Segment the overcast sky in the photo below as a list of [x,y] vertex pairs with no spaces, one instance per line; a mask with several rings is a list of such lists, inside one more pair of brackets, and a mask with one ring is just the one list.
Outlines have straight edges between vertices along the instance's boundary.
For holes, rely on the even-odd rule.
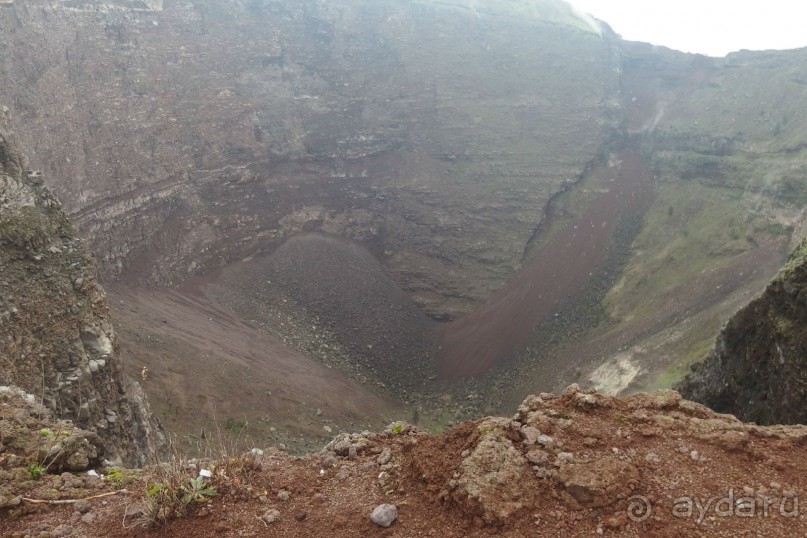
[[807,47],[807,0],[567,0],[580,9],[606,22],[625,39],[648,42],[687,52],[706,54],[712,56],[723,56],[729,52],[744,49],[756,50]]

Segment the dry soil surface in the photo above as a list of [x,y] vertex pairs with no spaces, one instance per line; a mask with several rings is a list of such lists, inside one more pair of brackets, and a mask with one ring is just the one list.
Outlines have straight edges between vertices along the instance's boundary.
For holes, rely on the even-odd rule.
[[[528,396],[512,418],[489,418],[463,424],[445,433],[432,436],[403,424],[392,424],[383,433],[340,434],[320,452],[293,458],[271,449],[253,456],[198,464],[213,470],[208,483],[218,494],[205,502],[188,503],[180,516],[153,528],[142,528],[147,485],[166,478],[156,468],[122,473],[125,478],[99,480],[80,473],[14,482],[19,470],[3,470],[3,484],[20,487],[23,497],[0,515],[4,536],[183,536],[312,536],[569,537],[604,535],[631,537],[670,537],[803,536],[807,530],[807,519],[799,502],[804,498],[807,463],[803,457],[807,428],[800,426],[759,427],[681,399],[673,390],[614,398],[571,387],[560,395]],[[381,528],[369,519],[374,507],[384,503],[397,506],[397,520],[388,528]],[[173,476],[183,485],[198,473],[196,469],[174,466]],[[4,412],[4,420],[26,423],[15,411]],[[35,503],[37,499],[64,500],[65,504]],[[94,497],[79,504],[70,502],[78,497]],[[3,457],[4,469],[13,458]]]

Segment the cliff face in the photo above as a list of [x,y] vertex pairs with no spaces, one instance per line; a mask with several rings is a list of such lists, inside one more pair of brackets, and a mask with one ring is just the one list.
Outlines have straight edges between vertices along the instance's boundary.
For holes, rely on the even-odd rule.
[[698,363],[680,385],[680,390],[686,397],[703,403],[719,411],[732,413],[745,420],[763,424],[800,423],[807,421],[807,312],[807,243],[802,243],[791,255],[785,267],[768,286],[763,294],[734,315],[717,338],[714,348],[703,363]]
[[40,0],[4,6],[0,20],[0,78],[9,108],[27,128],[21,135],[34,163],[49,176],[74,222],[98,256],[104,277],[128,276],[141,282],[176,284],[192,275],[256,253],[268,252],[299,231],[322,231],[365,242],[379,256],[386,271],[435,317],[452,317],[467,311],[504,283],[519,265],[550,197],[576,179],[618,123],[618,58],[610,32],[575,14],[559,1],[473,3],[373,0],[239,2],[202,0],[167,3],[161,11],[136,9],[138,2],[49,2]]
[[43,184],[41,173],[28,170],[27,160],[14,146],[4,110],[0,115],[0,286],[0,385],[14,384],[33,394],[61,417],[72,420],[81,427],[96,433],[107,443],[107,457],[134,465],[141,464],[154,456],[162,441],[160,427],[154,421],[139,385],[124,376],[119,363],[115,332],[109,320],[106,296],[96,278],[96,264],[84,242],[78,238],[53,192]]

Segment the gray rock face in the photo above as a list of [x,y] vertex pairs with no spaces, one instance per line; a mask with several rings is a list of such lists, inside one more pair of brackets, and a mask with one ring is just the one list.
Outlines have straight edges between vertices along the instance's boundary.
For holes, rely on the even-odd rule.
[[384,528],[389,528],[398,517],[396,505],[390,504],[382,504],[375,507],[370,516],[370,519],[377,525]]
[[793,251],[785,267],[768,286],[764,293],[734,315],[717,338],[714,347],[704,362],[696,364],[691,372],[678,387],[684,397],[704,404],[720,412],[731,413],[744,420],[764,424],[799,424],[807,421],[807,391],[803,382],[807,377],[807,252],[807,243],[803,243]]
[[[74,420],[78,426],[95,434],[107,444],[106,456],[135,466],[152,458],[162,441],[159,425],[155,423],[139,386],[124,376],[118,362],[116,337],[108,316],[105,292],[97,282],[95,262],[83,242],[77,238],[56,197],[28,167],[25,158],[13,147],[11,131],[4,114],[0,114],[0,335],[0,383],[14,384],[33,394],[59,416]],[[72,455],[63,463],[66,469],[80,468],[101,455],[97,450],[63,451]]]
[[511,2],[487,3],[472,13],[465,2],[399,2],[394,0],[280,1],[248,2],[199,0],[166,4],[154,1],[60,2],[35,0],[5,7],[11,16],[0,18],[0,77],[6,106],[11,107],[35,166],[44,169],[81,233],[98,255],[104,277],[113,277],[136,265],[147,282],[178,283],[189,275],[258,252],[268,252],[299,231],[323,231],[362,241],[380,254],[386,271],[436,317],[463,314],[500,285],[519,265],[549,197],[576,180],[618,121],[618,55],[612,38],[571,13],[563,2],[546,0],[546,13],[516,12]]

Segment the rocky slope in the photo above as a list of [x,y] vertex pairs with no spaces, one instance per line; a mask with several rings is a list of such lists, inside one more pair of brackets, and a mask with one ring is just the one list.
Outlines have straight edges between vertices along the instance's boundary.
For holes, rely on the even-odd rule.
[[48,408],[61,417],[71,419],[81,427],[94,432],[108,444],[107,456],[136,466],[153,458],[162,443],[162,433],[152,417],[141,388],[122,373],[119,360],[116,335],[110,322],[105,292],[97,282],[95,260],[68,221],[56,196],[43,182],[41,173],[30,170],[26,159],[13,144],[6,114],[3,110],[0,117],[0,265],[0,385],[14,384],[33,394]]
[[[0,481],[5,488],[17,488],[16,505],[2,511],[4,533],[9,536],[143,536],[148,523],[162,525],[148,533],[161,536],[340,536],[549,537],[606,535],[630,537],[793,536],[804,534],[807,524],[799,501],[805,493],[805,460],[801,455],[807,432],[804,426],[764,427],[742,423],[732,416],[717,414],[670,391],[613,398],[572,386],[560,395],[528,396],[512,418],[487,418],[463,424],[440,435],[430,435],[398,421],[380,433],[365,432],[338,436],[318,453],[294,459],[273,449],[216,461],[198,461],[136,471],[113,469],[103,479],[67,473],[31,480],[27,472],[1,463]],[[212,471],[209,479],[199,478],[202,468]]]
[[807,392],[805,388],[807,372],[805,365],[807,338],[807,243],[802,243],[791,255],[785,266],[762,294],[734,315],[720,333],[712,350],[704,362],[696,364],[679,386],[684,395],[719,411],[733,413],[744,420],[765,424],[793,424],[807,422]]

